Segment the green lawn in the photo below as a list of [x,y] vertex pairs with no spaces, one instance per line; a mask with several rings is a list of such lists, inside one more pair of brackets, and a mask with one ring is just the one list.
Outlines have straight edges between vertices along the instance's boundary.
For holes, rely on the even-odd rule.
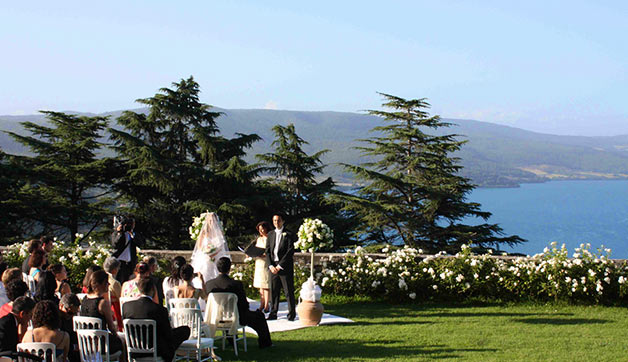
[[[357,323],[349,325],[323,326],[272,334],[275,347],[267,350],[259,350],[254,335],[249,338],[249,352],[241,352],[238,359],[245,361],[268,361],[403,360],[415,360],[528,361],[628,361],[628,310],[617,307],[550,305],[481,305],[469,306],[434,304],[416,304],[394,305],[380,302],[325,300],[325,307],[327,312],[353,319]],[[225,361],[237,359],[230,347],[226,351],[216,350]]]

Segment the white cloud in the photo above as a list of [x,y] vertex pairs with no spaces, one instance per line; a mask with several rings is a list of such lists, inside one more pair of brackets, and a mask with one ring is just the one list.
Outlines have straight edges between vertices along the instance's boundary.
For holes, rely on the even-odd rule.
[[26,115],[28,113],[24,110],[18,110],[11,112],[11,114],[9,115],[16,116]]
[[264,105],[264,109],[269,109],[274,110],[278,109],[278,104],[274,101],[270,100]]

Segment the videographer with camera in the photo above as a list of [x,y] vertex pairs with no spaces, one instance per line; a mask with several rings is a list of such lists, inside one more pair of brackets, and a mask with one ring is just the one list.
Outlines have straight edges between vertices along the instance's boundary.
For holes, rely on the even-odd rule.
[[143,245],[143,239],[134,232],[135,224],[135,219],[131,216],[119,216],[114,218],[114,231],[111,237],[112,245],[115,250],[112,256],[118,259],[121,263],[116,279],[122,283],[128,280],[134,269],[137,262],[137,247]]

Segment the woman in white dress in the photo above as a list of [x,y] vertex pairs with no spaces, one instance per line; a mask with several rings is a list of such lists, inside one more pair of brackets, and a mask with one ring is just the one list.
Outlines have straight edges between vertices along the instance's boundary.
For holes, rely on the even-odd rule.
[[[269,312],[270,293],[269,280],[269,272],[268,263],[266,259],[266,254],[263,254],[255,259],[255,269],[253,285],[255,288],[259,288],[260,292],[260,305],[259,309],[266,313]],[[258,223],[256,228],[259,234],[255,246],[261,248],[266,249],[267,235],[270,230],[270,226],[267,222],[263,221]]]
[[[226,257],[230,258],[228,248],[221,223],[217,215],[213,212],[207,214],[193,252],[190,264],[193,266],[195,272],[200,272],[203,276],[204,281],[212,280],[218,276],[218,272],[214,261],[222,257]],[[204,286],[195,286],[200,289]]]

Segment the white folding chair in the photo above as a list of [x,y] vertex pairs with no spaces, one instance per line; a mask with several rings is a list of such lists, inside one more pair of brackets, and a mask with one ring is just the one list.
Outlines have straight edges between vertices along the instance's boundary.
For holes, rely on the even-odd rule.
[[[215,339],[222,339],[222,348],[224,351],[226,338],[232,338],[233,342],[234,350],[236,357],[238,354],[237,341],[243,340],[244,347],[244,351],[247,352],[247,343],[245,329],[239,322],[239,312],[237,306],[238,299],[236,294],[232,293],[218,292],[209,294],[205,314],[205,322],[210,326],[210,336]],[[216,337],[215,335],[217,331],[221,331],[221,337]],[[243,337],[237,337],[241,333]]]
[[73,316],[73,330],[76,331],[86,329],[100,330],[104,330],[105,328],[102,323],[101,319],[96,317],[78,316]]
[[175,309],[186,308],[199,309],[200,311],[200,307],[198,299],[194,298],[170,298],[168,301],[169,310]]
[[29,291],[31,297],[35,297],[34,296],[36,292],[36,283],[35,278],[25,273],[22,273],[23,277],[23,281],[28,285]]
[[190,352],[194,352],[196,356],[196,360],[200,362],[213,359],[210,354],[203,358],[202,355],[202,350],[205,350],[213,348],[214,342],[213,338],[204,338],[200,335],[202,334],[203,317],[200,309],[192,308],[177,308],[172,309],[171,320],[174,328],[181,326],[188,326],[190,329],[190,338],[182,343],[176,352],[184,352],[186,356],[176,356],[175,360],[183,359],[190,360]]
[[121,297],[119,298],[120,304],[121,313],[124,314],[123,312],[123,308],[124,304],[131,301],[137,300],[141,297]]
[[109,346],[109,331],[93,329],[79,329],[77,332],[81,362],[90,362],[101,359],[104,362],[119,361],[122,351],[118,351],[115,353],[110,355]]
[[[169,300],[174,298],[174,293],[172,289],[170,289],[164,292],[165,305],[168,310],[169,311],[170,311],[170,307]],[[164,284],[165,286],[165,281]]]
[[57,362],[56,353],[56,348],[55,344],[47,342],[34,342],[30,343],[21,343],[17,344],[17,351],[29,353],[43,358],[46,362]]
[[[136,361],[141,362],[155,361],[153,362],[163,362],[162,358],[157,356],[156,333],[156,323],[154,320],[144,319],[123,319],[124,332],[127,348],[127,361],[130,362]],[[152,353],[153,356],[148,357],[132,358],[131,353]]]

